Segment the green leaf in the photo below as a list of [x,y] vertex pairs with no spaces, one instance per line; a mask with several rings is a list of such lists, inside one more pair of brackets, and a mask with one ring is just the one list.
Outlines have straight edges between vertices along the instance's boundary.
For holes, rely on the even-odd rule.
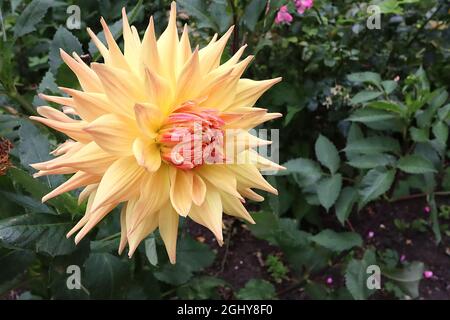
[[392,120],[397,119],[397,116],[391,112],[389,112],[382,110],[378,110],[371,108],[363,108],[357,110],[350,115],[347,119],[349,121],[362,123],[367,124],[383,121]]
[[55,3],[51,0],[34,0],[30,2],[18,18],[14,27],[14,37],[17,38],[36,30],[36,26],[43,18],[47,12],[50,7]]
[[[23,120],[20,125],[19,134],[20,141],[18,148],[21,164],[30,172],[35,172],[35,170],[29,165],[34,163],[43,162],[51,159],[51,156],[49,156],[50,148],[48,137],[41,133],[36,126],[29,121]],[[39,179],[39,180],[45,182],[50,190],[63,182],[60,176],[46,176]]]
[[407,295],[412,298],[417,298],[419,295],[419,286],[422,275],[424,271],[424,264],[421,262],[413,262],[403,269],[389,270],[384,270],[383,275],[387,278],[395,282],[402,290]]
[[439,108],[445,104],[448,99],[449,94],[448,93],[445,89],[441,88],[436,90],[437,91],[436,95],[432,95],[432,98],[430,102],[429,103],[432,109],[436,109]]
[[16,216],[2,220],[0,220],[0,242],[2,245],[25,249],[35,250],[37,252],[44,252],[52,256],[69,254],[75,250],[75,245],[72,239],[66,239],[66,234],[73,225],[70,221],[68,222],[57,216],[41,214],[23,214],[25,215]]
[[435,236],[436,242],[438,244],[440,243],[442,239],[440,223],[438,214],[438,210],[434,194],[430,194],[427,198],[427,202],[430,204],[431,210],[430,217],[431,215],[432,225],[432,229]]
[[443,121],[447,121],[450,120],[450,104],[448,104],[442,107],[438,110],[438,114],[439,120]]
[[411,137],[415,142],[427,142],[429,139],[429,129],[427,128],[421,128],[411,127],[409,130]]
[[176,286],[181,285],[187,282],[191,279],[193,275],[191,270],[186,266],[182,264],[178,261],[177,264],[173,265],[169,263],[164,264],[163,266],[157,269],[154,273],[155,278],[163,282]]
[[441,144],[446,145],[448,139],[449,131],[448,125],[444,122],[442,121],[438,121],[433,125],[432,130],[433,133],[436,138]]
[[400,115],[402,115],[406,112],[406,108],[402,105],[387,101],[375,101],[368,103],[367,106],[368,107],[379,110],[396,113]]
[[[59,91],[58,86],[51,70],[48,70],[45,74],[40,83],[37,90],[38,93],[45,93],[49,94],[58,93]],[[39,106],[42,105],[46,105],[49,103],[47,102],[42,99],[37,95],[36,95],[33,100],[33,105]]]
[[129,278],[128,269],[128,264],[117,257],[109,253],[92,253],[85,262],[84,266],[85,268],[81,284],[87,288],[92,298],[109,299],[120,297],[123,292],[123,289],[127,283]]
[[265,8],[267,4],[263,1],[259,0],[251,0],[251,2],[246,6],[243,17],[242,18],[245,24],[249,30],[253,32],[255,29],[259,17]]
[[387,170],[384,168],[376,168],[370,170],[363,178],[360,185],[359,193],[361,197],[360,208],[369,202],[376,199],[383,194],[388,191],[392,184],[394,180],[395,174],[395,170]]
[[327,138],[323,135],[319,135],[318,139],[316,141],[315,146],[315,150],[316,156],[319,162],[323,165],[329,169],[332,174],[336,173],[339,168],[340,164],[340,159],[338,151],[334,144]]
[[390,80],[384,80],[386,81],[382,81],[382,83],[381,83],[384,90],[388,95],[390,94],[397,88],[398,84],[396,81]]
[[342,178],[341,174],[336,174],[331,177],[322,179],[317,186],[317,194],[320,204],[328,211],[331,206],[335,203],[338,197],[342,187]]
[[78,55],[82,55],[83,51],[82,46],[78,39],[68,30],[61,25],[57,30],[51,42],[50,47],[49,58],[50,70],[55,74],[59,67],[63,62],[60,53],[60,49],[64,50],[64,51],[70,55],[75,51]]
[[360,169],[371,169],[377,167],[383,166],[394,165],[396,161],[395,157],[391,155],[387,154],[374,154],[372,155],[364,155],[352,157],[350,161],[346,162],[351,166]]
[[354,204],[357,200],[358,194],[356,189],[352,187],[345,187],[342,191],[338,198],[335,206],[336,214],[337,217],[340,223],[343,225],[348,218],[350,214]]
[[330,229],[326,229],[311,237],[310,240],[330,250],[337,252],[341,252],[350,249],[354,247],[358,247],[362,246],[363,242],[361,236],[354,232],[344,232],[338,233]]
[[371,296],[370,295],[374,293],[374,290],[369,290],[367,287],[367,281],[369,274],[367,274],[367,267],[376,264],[376,258],[375,253],[371,250],[366,250],[362,260],[352,259],[348,264],[345,273],[345,283],[348,290],[355,300],[364,300]]
[[194,240],[189,237],[187,237],[178,242],[177,255],[177,263],[173,265],[169,263],[164,264],[162,267],[158,268],[154,275],[159,280],[174,285],[180,285],[190,280],[194,272],[200,271],[214,263],[215,255],[207,245]]
[[39,200],[37,200],[31,197],[16,193],[14,193],[3,191],[0,190],[0,195],[15,203],[20,205],[25,208],[30,210],[33,212],[42,213],[55,214],[55,212]]
[[196,19],[197,25],[199,29],[206,28],[210,28],[216,31],[220,31],[220,28],[215,21],[211,17],[208,10],[207,3],[201,0],[179,0],[178,3],[183,9],[187,11],[188,14]]
[[381,78],[379,74],[378,73],[370,72],[360,72],[358,73],[353,73],[347,76],[347,79],[352,82],[357,83],[369,83],[374,85],[381,89],[380,86],[381,82]]
[[409,155],[402,157],[399,161],[397,165],[399,169],[407,173],[416,174],[432,173],[436,171],[432,163],[427,159],[419,155]]
[[151,265],[156,266],[158,263],[158,255],[156,249],[156,243],[155,238],[152,233],[152,235],[150,237],[145,240],[145,253],[147,258]]
[[[17,168],[10,168],[7,174],[14,182],[14,183],[19,185],[26,191],[32,195],[35,199],[40,199],[46,194],[50,192],[49,188],[38,180],[33,178],[29,174],[24,171]],[[78,212],[78,207],[77,200],[69,194],[65,193],[55,198],[48,200],[47,203],[50,204],[58,209],[58,211],[64,211],[73,215]]]
[[189,237],[187,237],[180,241],[177,250],[177,262],[186,266],[189,270],[194,272],[199,271],[210,266],[214,262],[215,256],[214,252],[210,249],[208,245],[199,242]]
[[269,282],[265,280],[259,279],[252,279],[247,282],[244,288],[240,289],[236,295],[238,299],[243,300],[270,300],[275,298],[276,294],[274,286]]
[[376,91],[360,91],[362,92],[358,92],[350,101],[350,105],[354,105],[362,103],[373,100],[377,98],[383,94],[382,92]]
[[300,187],[303,187],[314,184],[316,182],[322,177],[322,173],[319,165],[315,162],[309,159],[301,158],[296,159],[292,159],[282,165],[287,169],[279,172],[278,171],[278,175],[287,175],[292,174],[295,180]]
[[[0,251],[0,263],[2,270],[0,274],[0,284],[12,280],[22,273],[35,261],[36,257],[34,253],[27,251],[19,250],[15,250],[6,252]],[[0,293],[4,293],[2,291],[0,285]]]
[[383,136],[375,136],[356,140],[348,143],[344,151],[349,152],[359,153],[361,154],[372,155],[387,152],[396,153],[400,153],[401,148],[399,142],[391,137]]

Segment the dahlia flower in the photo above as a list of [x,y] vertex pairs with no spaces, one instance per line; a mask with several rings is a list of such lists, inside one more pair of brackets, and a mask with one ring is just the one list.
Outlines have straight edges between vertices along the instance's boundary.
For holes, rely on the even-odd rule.
[[[277,170],[281,167],[257,154],[254,147],[271,143],[249,134],[249,130],[264,122],[282,116],[253,106],[262,94],[281,79],[259,81],[240,79],[252,56],[239,61],[246,46],[241,48],[226,62],[221,64],[221,56],[233,28],[219,39],[215,35],[206,47],[191,49],[186,25],[179,39],[176,22],[176,4],[172,3],[168,26],[157,41],[152,18],[142,40],[134,26],[130,26],[123,9],[123,28],[124,48],[123,53],[114,39],[105,21],[101,20],[107,44],[106,47],[89,28],[88,32],[103,57],[104,62],[87,64],[75,53],[71,56],[61,50],[61,57],[78,78],[82,90],[60,88],[68,97],[41,95],[44,100],[63,105],[63,112],[48,106],[37,107],[40,116],[31,118],[65,134],[70,138],[51,153],[57,157],[46,162],[31,164],[38,171],[35,176],[55,174],[73,174],[67,181],[42,198],[43,202],[68,191],[83,187],[79,197],[79,203],[88,200],[85,214],[67,235],[69,237],[78,231],[75,240],[76,244],[121,202],[121,235],[119,254],[128,244],[130,257],[143,239],[158,228],[171,262],[175,263],[179,217],[188,217],[211,230],[220,245],[223,241],[222,230],[222,212],[255,223],[244,206],[245,198],[257,201],[264,199],[251,188],[261,189],[276,194],[276,190],[262,176],[259,170]],[[239,153],[227,152],[229,146],[238,147]]]

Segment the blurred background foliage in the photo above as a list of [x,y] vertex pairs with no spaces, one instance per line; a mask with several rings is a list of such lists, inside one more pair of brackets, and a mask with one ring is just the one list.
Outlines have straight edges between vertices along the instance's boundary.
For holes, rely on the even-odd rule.
[[[268,178],[279,190],[279,197],[268,196],[262,205],[251,204],[257,225],[247,227],[255,238],[268,240],[281,254],[264,256],[261,263],[270,277],[266,279],[249,278],[243,287],[236,287],[210,270],[220,252],[195,238],[182,225],[176,265],[169,265],[158,233],[148,237],[131,260],[117,255],[119,225],[117,213],[110,214],[91,235],[77,246],[64,235],[84,211],[84,205],[77,206],[76,193],[63,195],[42,205],[40,198],[68,177],[46,177],[35,179],[28,164],[49,159],[49,152],[65,139],[60,134],[32,123],[27,119],[42,102],[36,93],[60,94],[58,87],[78,87],[78,82],[59,57],[59,48],[82,55],[88,61],[102,60],[84,29],[101,30],[99,17],[104,16],[117,40],[121,42],[121,8],[126,6],[130,22],[143,32],[151,15],[155,17],[157,33],[166,25],[170,1],[111,1],[1,0],[0,49],[0,259],[0,297],[25,299],[120,298],[147,299],[176,298],[197,299],[216,298],[265,299],[284,298],[279,284],[289,279],[288,290],[303,288],[307,298],[334,299],[367,299],[375,292],[366,288],[367,265],[381,265],[387,297],[419,297],[419,283],[426,267],[422,261],[404,262],[394,249],[373,247],[364,235],[352,229],[351,219],[373,202],[392,202],[423,197],[428,204],[429,218],[412,221],[416,228],[432,233],[436,247],[448,242],[449,211],[437,199],[448,198],[450,187],[448,133],[450,106],[447,92],[450,81],[449,46],[449,1],[388,0],[368,2],[347,0],[335,1],[315,0],[312,8],[299,15],[295,10],[294,0],[179,0],[178,26],[188,23],[193,43],[203,46],[217,33],[222,34],[233,24],[237,27],[222,59],[227,59],[243,44],[249,45],[245,52],[255,55],[255,60],[246,72],[246,77],[260,79],[282,76],[284,80],[259,100],[258,105],[284,114],[284,118],[268,124],[268,128],[280,128],[280,161],[288,170]],[[68,290],[66,285],[68,265],[79,265],[82,270],[82,290]],[[377,4],[381,12],[381,29],[370,29],[366,26],[369,4]],[[66,25],[68,5],[80,6],[81,28],[69,30]],[[275,23],[275,18],[284,4],[294,18],[291,23]],[[319,281],[329,269],[343,281],[331,285],[333,280]],[[396,224],[399,233],[412,226],[398,220]]]

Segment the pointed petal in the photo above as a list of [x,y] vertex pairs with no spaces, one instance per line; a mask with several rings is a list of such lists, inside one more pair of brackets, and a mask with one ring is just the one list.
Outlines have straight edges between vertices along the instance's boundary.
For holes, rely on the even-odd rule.
[[79,62],[73,58],[71,56],[61,49],[60,50],[60,55],[63,60],[75,74],[79,80],[80,84],[84,91],[93,92],[102,92],[102,87],[100,81],[95,72],[90,69],[83,61]]
[[193,178],[193,179],[192,199],[195,205],[200,206],[202,205],[205,199],[206,194],[207,190],[206,185],[202,178],[198,175],[194,173]]
[[137,162],[139,165],[145,167],[149,172],[153,172],[158,170],[161,164],[161,156],[159,148],[157,144],[153,142],[140,138],[136,138],[133,143],[133,152]]
[[204,226],[213,232],[220,246],[223,244],[222,223],[222,202],[220,196],[218,192],[208,185],[208,190],[205,201],[201,206],[196,206],[194,205],[189,213],[189,217],[196,222]]
[[135,139],[139,134],[138,131],[133,122],[124,120],[125,119],[113,114],[109,114],[99,117],[84,128],[84,131],[89,134],[94,141],[104,150],[112,155],[123,156],[133,155],[132,146]]
[[117,203],[125,201],[136,196],[139,192],[140,183],[145,171],[142,167],[138,166],[134,158],[135,157],[125,157],[116,161],[110,166],[101,179],[93,205],[92,210],[95,211],[101,207],[113,203]]
[[32,116],[29,119],[37,121],[41,123],[58,131],[62,132],[70,137],[75,140],[85,143],[92,141],[91,137],[85,132],[83,130],[87,123],[83,121],[71,122],[62,122],[50,119],[40,117]]
[[42,202],[45,202],[52,198],[53,198],[63,193],[91,184],[99,182],[102,177],[93,175],[80,171],[75,174],[69,179],[65,182],[53,190],[42,198]]
[[170,167],[170,199],[173,207],[177,213],[184,217],[186,217],[188,214],[192,204],[193,177],[193,173],[190,171],[186,171]]
[[224,212],[229,215],[244,219],[250,223],[255,225],[255,222],[246,209],[243,205],[241,201],[237,198],[225,193],[220,194],[221,198]]
[[179,216],[169,203],[161,209],[159,215],[159,231],[163,240],[171,263],[174,264],[176,261],[176,250],[177,238],[178,230]]
[[243,199],[240,195],[237,190],[237,182],[234,173],[228,169],[226,165],[211,165],[205,164],[197,168],[196,172],[203,178],[209,182],[213,185],[218,189],[230,194],[231,195]]
[[161,73],[165,78],[169,80],[170,84],[174,85],[176,80],[175,76],[175,72],[177,60],[178,36],[176,22],[176,3],[172,2],[171,6],[171,10],[168,25],[166,29],[161,35],[157,42],[158,52],[160,57],[164,57],[164,59],[161,59]]
[[163,118],[161,111],[154,105],[148,104],[137,103],[134,107],[135,113],[135,118],[141,132],[147,137],[151,139],[155,139],[157,135],[156,131],[160,128]]

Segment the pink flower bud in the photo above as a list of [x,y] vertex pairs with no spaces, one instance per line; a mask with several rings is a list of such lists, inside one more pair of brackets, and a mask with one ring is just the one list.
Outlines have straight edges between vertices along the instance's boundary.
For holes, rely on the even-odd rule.
[[275,19],[275,23],[278,24],[284,23],[289,24],[293,21],[293,17],[292,16],[288,11],[288,7],[285,5],[283,6],[282,6],[278,12],[276,17]]
[[431,208],[429,206],[425,206],[424,208],[424,212],[426,213],[430,213],[431,212]]
[[429,279],[433,277],[433,272],[429,270],[425,270],[423,274],[426,279]]
[[367,237],[369,239],[373,238],[375,234],[373,231],[369,231]]
[[333,284],[333,278],[330,276],[326,278],[326,283],[329,285]]

